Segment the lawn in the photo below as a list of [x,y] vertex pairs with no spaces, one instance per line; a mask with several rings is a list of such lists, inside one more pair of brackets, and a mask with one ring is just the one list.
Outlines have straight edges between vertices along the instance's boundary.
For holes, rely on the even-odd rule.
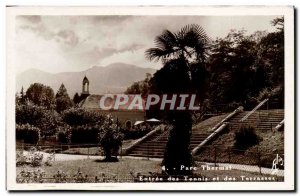
[[[59,153],[68,154],[72,154],[89,155],[102,155],[103,153],[101,149],[101,147],[74,147],[70,148]],[[136,140],[131,139],[129,140],[124,140],[122,144],[122,149],[127,148],[135,142]]]
[[[62,161],[58,161],[54,162],[52,166],[43,166],[35,168],[29,166],[17,167],[17,174],[19,174],[22,170],[27,171],[34,171],[41,170],[45,172],[45,177],[52,178],[58,171],[63,172],[69,177],[72,177],[77,174],[79,170],[82,174],[82,176],[86,176],[92,181],[97,176],[99,179],[104,177],[108,179],[118,179],[117,183],[118,182],[133,182],[134,178],[130,173],[136,176],[138,175],[151,176],[150,173],[161,173],[161,167],[160,165],[161,161],[122,158],[119,162],[113,162],[107,163],[100,160],[85,159],[85,160]],[[241,176],[244,176],[248,178],[267,177],[273,178],[268,181],[277,180],[283,180],[283,178],[272,177],[267,175],[261,175],[256,173],[252,173],[244,171],[234,170],[203,170],[200,164],[196,165],[197,170],[193,172],[198,176],[209,179],[206,181],[211,181],[215,178],[219,177],[219,181],[223,181],[230,178],[234,181],[241,181]],[[50,179],[46,182],[53,182],[53,179]]]
[[211,133],[211,128],[212,128],[218,123],[225,118],[228,114],[224,114],[222,115],[211,117],[203,121],[198,123],[197,125],[193,126],[193,127],[192,131],[195,132],[201,133],[203,134],[207,133]]

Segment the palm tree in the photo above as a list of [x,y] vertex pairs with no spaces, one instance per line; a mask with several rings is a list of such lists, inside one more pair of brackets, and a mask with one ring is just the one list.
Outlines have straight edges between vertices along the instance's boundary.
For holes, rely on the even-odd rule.
[[[184,27],[176,33],[173,33],[168,30],[163,31],[163,33],[155,38],[156,47],[148,49],[145,54],[150,61],[157,61],[161,60],[164,66],[156,72],[151,80],[151,84],[152,92],[159,93],[196,93],[202,97],[203,88],[207,75],[204,64],[206,59],[209,39],[204,30],[198,25],[192,24]],[[190,171],[182,170],[180,169],[181,165],[188,167],[192,166],[192,158],[189,147],[192,124],[191,112],[187,111],[167,111],[167,117],[172,126],[164,155],[163,165],[164,165],[168,174],[173,175],[183,175],[190,174]]]
[[156,46],[155,48],[151,48],[146,51],[146,56],[150,61],[154,60],[155,61],[162,60],[163,64],[171,60],[177,59],[181,58],[185,60],[188,64],[194,62],[203,63],[206,58],[207,52],[206,52],[209,39],[202,27],[196,24],[192,24],[184,27],[177,33],[173,33],[168,30],[163,31],[163,33],[155,38],[155,42]]

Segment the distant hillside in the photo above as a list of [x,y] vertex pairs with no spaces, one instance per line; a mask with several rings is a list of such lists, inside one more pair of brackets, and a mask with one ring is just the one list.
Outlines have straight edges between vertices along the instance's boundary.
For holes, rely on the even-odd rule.
[[146,72],[152,74],[157,70],[149,68],[143,68],[133,65],[121,63],[115,63],[109,65],[105,67],[95,66],[91,68],[84,71],[78,72],[66,72],[54,74],[49,73],[35,69],[31,69],[24,72],[17,76],[16,87],[18,92],[23,85],[25,90],[32,84],[36,82],[44,84],[52,87],[55,92],[63,82],[67,89],[70,96],[73,96],[76,92],[81,93],[82,87],[82,80],[85,75],[87,76],[90,82],[90,92],[91,94],[116,93],[121,93],[125,91],[127,87],[131,85],[134,82],[145,79]]

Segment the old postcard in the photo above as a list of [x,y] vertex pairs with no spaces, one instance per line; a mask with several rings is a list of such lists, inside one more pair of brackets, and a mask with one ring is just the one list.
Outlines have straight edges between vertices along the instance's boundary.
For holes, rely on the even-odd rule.
[[232,190],[290,191],[295,189],[294,94],[294,8],[290,6],[226,6],[204,7],[25,7],[7,7],[7,122],[6,126],[7,144],[7,190],[14,190],[166,190],[207,190],[211,191]]

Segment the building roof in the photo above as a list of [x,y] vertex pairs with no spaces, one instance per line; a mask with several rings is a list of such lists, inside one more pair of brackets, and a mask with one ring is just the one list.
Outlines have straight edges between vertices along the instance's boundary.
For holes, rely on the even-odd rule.
[[[103,108],[100,108],[100,100],[103,95],[98,95],[92,94],[94,95],[90,95],[80,102],[79,106],[82,108],[89,109],[94,109],[103,110]],[[135,95],[128,95],[129,100],[126,104],[122,105],[117,109],[126,111],[125,110],[129,111],[128,108],[130,104],[133,100]],[[113,95],[114,98],[106,98],[105,103],[106,106],[114,105],[115,104],[117,95]],[[144,111],[145,106],[145,102],[143,99],[143,109],[141,109],[138,107],[133,107],[132,111],[133,110]]]

